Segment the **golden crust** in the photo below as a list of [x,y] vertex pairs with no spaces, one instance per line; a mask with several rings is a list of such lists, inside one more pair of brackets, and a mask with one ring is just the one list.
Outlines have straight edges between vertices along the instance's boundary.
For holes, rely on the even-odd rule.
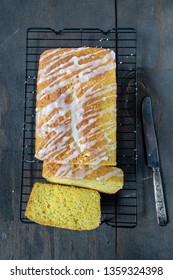
[[76,49],[74,48],[48,50],[42,54],[40,58],[37,85],[37,101],[36,124],[36,151],[35,155],[38,159],[61,164],[112,165],[116,165],[116,86],[115,63],[114,51],[108,49],[84,47]]

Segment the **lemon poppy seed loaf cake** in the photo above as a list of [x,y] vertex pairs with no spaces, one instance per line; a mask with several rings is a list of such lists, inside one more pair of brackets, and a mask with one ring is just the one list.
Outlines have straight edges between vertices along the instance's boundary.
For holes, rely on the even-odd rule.
[[54,163],[44,162],[43,165],[42,176],[49,181],[55,183],[63,184],[68,185],[73,185],[86,188],[95,189],[100,192],[112,194],[122,189],[124,181],[124,175],[122,170],[116,167],[111,166],[89,165],[63,165]]
[[26,209],[25,214],[27,218],[39,224],[61,228],[75,230],[91,230],[97,228],[100,224],[101,213],[100,200],[100,192],[111,194],[115,193],[120,190],[123,186],[124,175],[122,170],[116,167],[116,131],[117,125],[116,102],[116,74],[115,53],[109,49],[89,47],[83,47],[79,48],[65,48],[51,49],[42,53],[40,57],[37,81],[36,112],[36,130],[35,157],[43,161],[42,176],[49,182],[45,183],[39,182],[35,183],[32,189]]
[[39,224],[74,230],[89,230],[94,229],[98,227],[100,223],[100,195],[98,191],[92,190],[88,190],[81,188],[65,186],[55,184],[39,183],[35,183],[32,189],[26,209],[25,214],[27,218]]
[[79,48],[63,48],[47,50],[40,56],[37,84],[36,123],[36,150],[35,155],[38,159],[60,164],[105,165],[116,165],[116,73],[115,54],[111,49],[85,47]]

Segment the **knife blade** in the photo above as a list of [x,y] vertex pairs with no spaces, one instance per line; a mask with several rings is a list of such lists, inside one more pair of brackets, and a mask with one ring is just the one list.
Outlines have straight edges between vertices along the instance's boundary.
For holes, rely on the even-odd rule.
[[143,99],[142,106],[142,115],[143,127],[145,143],[147,158],[148,167],[151,167],[153,171],[153,178],[154,192],[155,202],[157,217],[157,221],[160,226],[165,226],[167,223],[167,214],[165,204],[161,174],[160,169],[160,163],[158,145],[155,130],[153,117],[152,110],[151,97],[147,96]]

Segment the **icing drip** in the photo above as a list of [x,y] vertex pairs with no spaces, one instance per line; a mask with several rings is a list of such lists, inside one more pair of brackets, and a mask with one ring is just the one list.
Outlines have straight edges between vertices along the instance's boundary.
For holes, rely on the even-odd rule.
[[79,132],[76,126],[77,126],[78,122],[78,118],[79,116],[77,114],[78,110],[78,106],[80,106],[78,100],[77,96],[77,92],[75,86],[73,87],[72,100],[72,101],[70,105],[71,117],[71,123],[72,131],[72,135],[76,143],[78,149],[80,149],[79,136]]
[[[117,172],[116,171],[113,171],[109,172],[105,174],[103,176],[97,177],[101,180],[106,180],[112,177],[116,177],[117,176]],[[122,176],[122,174],[118,174],[118,176]]]
[[96,170],[101,167],[97,165],[90,166],[74,165],[60,165],[60,166],[55,175],[55,176],[64,178],[73,179],[84,179],[87,175],[91,174],[94,170]]

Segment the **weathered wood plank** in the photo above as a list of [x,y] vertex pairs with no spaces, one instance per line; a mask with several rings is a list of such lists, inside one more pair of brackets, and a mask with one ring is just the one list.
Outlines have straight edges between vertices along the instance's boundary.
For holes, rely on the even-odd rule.
[[[173,97],[171,93],[173,89],[172,80],[173,65],[171,51],[172,53],[173,38],[172,34],[173,22],[172,17],[173,5],[172,1],[152,1],[137,1],[136,12],[131,10],[131,15],[129,14],[128,18],[136,17],[137,24],[138,44],[138,67],[143,67],[150,79],[152,84],[156,91],[152,96],[155,125],[158,138],[165,194],[167,205],[169,218],[169,224],[165,227],[159,227],[157,224],[151,170],[147,167],[146,162],[140,118],[138,124],[138,224],[136,228],[132,230],[125,230],[119,229],[117,235],[118,252],[117,259],[173,259],[173,249],[171,233],[173,228],[171,216],[173,209],[172,200],[173,194],[172,183],[173,185],[172,168],[172,158],[173,154],[172,143],[173,127],[172,129],[171,119],[173,104]],[[138,106],[141,107],[141,96],[142,92],[138,90]],[[121,3],[123,8],[123,3]]]

